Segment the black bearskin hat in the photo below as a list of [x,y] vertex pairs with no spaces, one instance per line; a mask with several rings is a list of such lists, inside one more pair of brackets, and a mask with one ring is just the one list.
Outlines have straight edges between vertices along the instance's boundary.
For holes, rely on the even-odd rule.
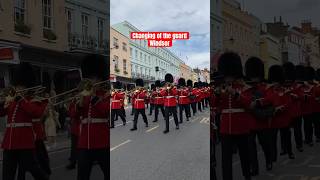
[[105,80],[108,79],[109,73],[109,68],[107,63],[107,59],[104,56],[95,54],[89,54],[91,55],[87,55],[82,62],[81,67],[82,74],[83,78],[97,78],[101,80]]
[[151,88],[152,90],[156,88],[155,84],[151,84]]
[[194,88],[198,88],[199,86],[199,82],[195,82],[194,84]]
[[296,81],[297,80],[304,81],[305,79],[305,70],[304,66],[300,65],[297,65],[295,68]]
[[161,86],[159,87],[161,87],[165,86],[166,82],[167,81],[161,81]]
[[257,78],[264,79],[264,64],[260,58],[254,57],[252,57],[248,59],[245,64],[245,71],[246,77],[250,79],[251,78]]
[[178,85],[182,87],[186,86],[186,82],[184,78],[180,78],[178,81]]
[[320,69],[317,69],[316,74],[316,80],[319,81],[320,81]]
[[136,79],[135,84],[136,82],[136,86],[143,87],[144,87],[144,83],[143,79]]
[[161,87],[161,83],[160,80],[156,80],[155,83],[155,87]]
[[283,68],[279,65],[274,65],[270,67],[269,70],[269,74],[268,81],[271,83],[275,82],[279,83],[283,83],[284,81],[284,77]]
[[305,79],[306,81],[310,81],[314,80],[315,76],[315,71],[313,67],[307,66],[309,67],[305,67]]
[[243,70],[241,62],[241,59],[239,55],[235,53],[231,52],[226,52],[220,56],[218,64],[218,70],[220,73],[221,74],[226,77],[226,76],[230,76],[236,78],[242,78],[243,76]]
[[295,67],[293,63],[289,62],[285,63],[284,63],[282,67],[283,67],[284,75],[285,80],[294,81],[295,81],[296,75],[295,71]]
[[187,86],[189,87],[193,87],[193,81],[189,79],[188,81],[187,79]]
[[169,83],[173,83],[174,80],[172,74],[168,73],[165,75],[165,81]]
[[118,81],[116,81],[114,85],[114,89],[121,89],[122,87],[122,83]]
[[32,67],[29,63],[23,62],[21,64],[17,65],[14,69],[13,77],[12,82],[13,85],[16,86],[22,86],[28,88],[35,86],[35,74]]

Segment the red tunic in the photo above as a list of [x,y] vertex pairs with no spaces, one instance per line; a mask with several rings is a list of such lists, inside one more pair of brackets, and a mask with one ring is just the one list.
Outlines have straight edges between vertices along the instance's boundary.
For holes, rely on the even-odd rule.
[[166,90],[162,92],[164,97],[164,106],[167,107],[175,107],[177,105],[177,101],[176,97],[178,94],[178,92],[176,88],[174,86],[173,88]]
[[247,110],[249,109],[251,102],[250,96],[246,96],[246,95],[241,93],[241,92],[244,87],[243,85],[239,84],[234,84],[233,87],[239,94],[237,97],[233,97],[232,95],[225,92],[223,92],[218,96],[215,98],[214,103],[214,107],[216,107],[221,110],[221,121],[220,130],[221,134],[228,134],[232,135],[249,134],[252,129],[252,123],[254,118]]
[[11,102],[5,110],[7,117],[7,127],[6,127],[2,144],[2,148],[7,150],[18,149],[34,149],[35,145],[34,146],[35,138],[34,133],[32,125],[32,119],[42,116],[47,104],[46,103],[40,104],[32,102],[26,99],[22,99],[17,102],[15,101]]
[[314,112],[315,112],[319,113],[320,111],[320,84],[318,84],[314,86],[313,91],[313,92],[315,99]]
[[158,90],[153,92],[152,95],[154,98],[154,104],[159,105],[163,105],[164,103],[164,99],[163,95],[165,92],[166,91],[162,88],[158,89]]
[[139,90],[139,91],[134,93],[133,98],[134,96],[134,108],[137,109],[145,109],[145,99],[147,94],[146,93],[144,90]]
[[109,99],[103,96],[105,92],[98,92],[96,93],[99,98],[95,105],[91,103],[92,96],[83,96],[83,106],[79,109],[81,118],[82,116],[81,123],[80,135],[79,137],[78,148],[83,149],[98,149],[109,148],[109,129],[108,125],[109,113],[110,108]]
[[123,107],[123,103],[125,95],[123,93],[119,92],[115,92],[112,94],[111,109],[121,109]]
[[300,92],[302,93],[301,98],[301,107],[302,115],[312,114],[314,111],[315,99],[313,92],[313,86],[311,85],[306,85],[304,84],[300,86]]
[[179,104],[185,105],[186,104],[190,104],[189,91],[187,88],[180,88],[178,92],[179,98],[178,100]]

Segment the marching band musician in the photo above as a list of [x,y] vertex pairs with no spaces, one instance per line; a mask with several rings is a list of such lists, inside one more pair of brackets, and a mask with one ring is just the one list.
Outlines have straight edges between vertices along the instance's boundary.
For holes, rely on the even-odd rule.
[[123,104],[125,96],[125,94],[120,91],[120,90],[122,86],[121,82],[117,81],[114,86],[114,90],[111,95],[112,100],[111,101],[111,124],[110,128],[114,128],[114,123],[116,116],[120,116],[121,120],[122,119],[124,127],[126,124],[126,120],[123,113],[122,107],[124,106]]
[[194,85],[193,91],[192,91],[195,96],[195,100],[197,105],[198,105],[198,108],[199,112],[202,112],[201,105],[201,93],[199,87],[200,82],[195,82]]
[[136,85],[138,89],[136,89],[132,97],[133,100],[134,98],[133,104],[134,102],[134,121],[133,128],[129,130],[133,131],[137,130],[137,123],[139,114],[143,115],[142,116],[146,127],[148,127],[148,122],[147,117],[145,113],[145,99],[147,95],[146,91],[143,89],[144,85],[144,81],[141,79],[137,79],[136,81]]
[[186,120],[189,121],[189,117],[191,117],[190,106],[190,100],[188,96],[189,94],[188,89],[186,87],[186,83],[184,78],[180,78],[178,81],[179,90],[178,91],[179,99],[178,97],[179,111],[180,119],[180,123],[183,123],[183,111],[184,111],[186,116]]
[[[24,97],[19,94],[15,94],[10,102],[6,102],[2,114],[7,116],[7,125],[2,143],[3,153],[3,163],[2,180],[14,180],[17,166],[18,167],[25,171],[29,171],[34,178],[38,180],[48,180],[49,176],[39,165],[34,153],[36,146],[35,142],[36,138],[34,135],[32,119],[41,117],[44,113],[47,106],[47,102],[41,103],[37,103],[33,102],[29,99]],[[34,84],[34,73],[30,64],[26,63],[22,63],[14,70],[13,83],[17,91],[32,87]]]
[[241,95],[241,92],[245,86],[242,79],[243,78],[241,60],[240,56],[232,52],[228,52],[221,55],[218,62],[218,70],[224,77],[225,84],[223,89],[218,93],[219,95],[215,97],[214,104],[214,108],[221,109],[221,126],[220,131],[221,135],[222,161],[222,172],[223,180],[232,180],[232,165],[233,147],[238,147],[239,153],[242,169],[242,173],[246,180],[251,180],[250,170],[248,141],[249,135],[251,129],[250,124],[253,118],[251,114],[246,111],[246,109],[249,109],[251,102],[248,98]]
[[98,162],[99,165],[104,175],[104,180],[108,180],[110,178],[109,169],[109,156],[110,152],[109,148],[109,111],[110,107],[109,100],[110,97],[106,97],[106,93],[103,89],[94,87],[94,83],[108,79],[108,71],[106,63],[107,60],[102,56],[96,55],[89,55],[82,61],[81,68],[83,74],[83,78],[87,78],[88,82],[85,88],[85,90],[80,93],[80,99],[77,104],[81,120],[81,126],[78,143],[78,167],[77,180],[89,180],[90,178],[91,170],[94,162]]
[[[270,137],[271,133],[271,129],[270,122],[273,115],[273,110],[272,103],[271,99],[267,95],[267,88],[266,83],[263,82],[265,73],[263,61],[260,59],[255,57],[251,57],[246,61],[245,66],[245,72],[247,81],[247,89],[242,93],[248,95],[252,100],[252,113],[255,114],[254,110],[265,110],[264,112],[265,117],[255,116],[252,122],[252,127],[249,138],[250,165],[251,176],[257,176],[259,173],[259,165],[256,141],[256,137],[257,137],[264,153],[265,160],[266,164],[266,168],[269,172],[272,168],[272,162],[271,139]],[[270,108],[269,113],[265,112]]]
[[149,115],[151,116],[153,111],[155,108],[154,100],[154,96],[151,95],[155,92],[156,92],[156,88],[155,84],[151,84],[151,92],[150,90],[148,97],[149,95],[150,103],[150,110]]
[[164,99],[165,115],[165,119],[166,127],[164,132],[165,134],[169,132],[169,119],[170,113],[172,114],[175,122],[176,128],[177,129],[179,129],[179,124],[177,114],[177,108],[176,110],[177,102],[176,97],[178,94],[177,90],[173,85],[173,76],[169,73],[165,75],[165,80],[167,84],[166,85],[166,89],[163,93]]
[[160,80],[156,80],[158,81],[155,81],[155,86],[156,90],[152,92],[152,97],[154,97],[155,116],[154,121],[152,122],[157,122],[158,120],[159,109],[160,109],[163,116],[165,119],[164,102],[164,97],[161,95],[165,93],[165,90],[161,87],[161,83]]
[[66,167],[69,170],[76,169],[77,159],[78,152],[77,154],[78,148],[78,142],[80,131],[80,114],[78,109],[77,108],[77,103],[75,99],[71,101],[68,108],[68,111],[70,119],[71,142],[70,154],[69,163]]

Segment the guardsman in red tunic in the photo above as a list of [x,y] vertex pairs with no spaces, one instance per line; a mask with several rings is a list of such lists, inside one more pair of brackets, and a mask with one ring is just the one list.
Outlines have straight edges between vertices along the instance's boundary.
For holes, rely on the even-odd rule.
[[152,115],[152,111],[153,111],[155,107],[154,102],[154,97],[152,95],[155,91],[156,93],[156,89],[155,84],[151,84],[151,90],[148,95],[150,100],[150,110],[149,115],[151,116]]
[[65,167],[69,170],[74,169],[76,168],[77,160],[77,148],[80,130],[80,114],[78,109],[77,108],[77,103],[74,99],[69,105],[68,110],[69,115],[71,124],[70,125],[71,137],[71,141],[70,158],[69,159],[70,163]]
[[315,97],[315,101],[316,103],[314,107],[314,122],[315,128],[314,126],[315,131],[316,141],[318,144],[320,141],[320,70],[319,68],[316,72],[316,80],[315,85],[313,89],[314,93],[313,91]]
[[186,116],[186,120],[189,121],[189,117],[191,116],[190,107],[189,91],[187,87],[186,88],[186,83],[184,78],[180,78],[178,81],[179,90],[178,91],[178,96],[179,94],[178,101],[179,107],[180,123],[184,122],[183,121],[183,111],[184,111]]
[[108,66],[104,57],[99,55],[87,55],[82,63],[81,68],[83,74],[82,77],[86,78],[90,81],[88,85],[86,85],[85,90],[80,93],[80,99],[77,107],[81,118],[81,125],[78,143],[78,169],[77,180],[89,180],[90,178],[91,171],[94,161],[98,163],[104,175],[104,180],[110,180],[109,167],[110,152],[109,139],[109,120],[110,116],[109,112],[110,108],[110,96],[106,96],[106,91],[94,86],[95,83],[108,79]]
[[154,99],[155,115],[154,121],[152,122],[157,122],[158,120],[159,109],[160,109],[163,116],[163,118],[165,118],[164,103],[164,97],[161,95],[165,93],[165,92],[164,88],[161,87],[161,83],[160,80],[158,80],[155,82],[155,86],[156,90],[152,92],[152,96]]
[[214,107],[221,110],[221,127],[220,131],[221,135],[222,161],[223,180],[232,180],[232,165],[233,147],[237,147],[239,149],[239,153],[241,162],[243,176],[244,176],[246,180],[251,180],[250,169],[249,153],[248,140],[251,129],[250,124],[253,117],[247,110],[250,108],[251,100],[241,95],[241,92],[245,86],[242,79],[242,69],[241,60],[240,56],[234,53],[228,52],[221,55],[219,61],[218,66],[218,70],[224,77],[225,84],[219,93],[218,92],[219,96],[216,96],[214,102]]
[[177,114],[177,101],[176,97],[178,94],[176,87],[173,86],[173,76],[169,73],[165,75],[165,79],[166,83],[165,90],[162,95],[163,95],[164,99],[165,114],[165,118],[166,128],[164,131],[165,134],[169,132],[169,119],[170,113],[172,114],[175,122],[176,128],[177,129],[179,129],[179,124]]
[[[272,169],[271,139],[270,137],[271,131],[267,127],[273,115],[273,112],[269,112],[269,117],[260,117],[254,113],[254,118],[251,124],[252,126],[250,133],[249,140],[250,164],[251,175],[256,177],[259,173],[259,165],[256,141],[257,136],[262,148],[264,153],[267,171]],[[251,106],[253,113],[256,110],[266,110],[266,108],[272,106],[271,101],[267,99],[266,86],[263,82],[265,73],[264,70],[264,65],[261,59],[255,57],[251,57],[246,61],[245,66],[245,70],[247,82],[246,90],[243,91],[242,94],[252,99],[253,102]]]
[[[3,153],[3,161],[2,180],[15,180],[16,167],[22,168],[22,170],[30,172],[35,179],[44,180],[50,179],[43,169],[41,169],[35,156],[35,144],[36,140],[35,133],[33,130],[33,124],[32,120],[41,117],[44,113],[48,103],[37,103],[33,102],[28,98],[23,97],[17,93],[15,93],[12,100],[5,103],[2,115],[7,116],[7,125],[2,143]],[[15,69],[13,79],[13,84],[16,88],[16,92],[20,91],[25,88],[29,88],[33,86],[35,77],[31,65],[27,63],[22,63]]]
[[193,113],[193,117],[195,115],[197,111],[196,106],[196,96],[194,92],[193,83],[193,81],[191,80],[187,80],[187,86],[189,91],[190,105],[191,108]]
[[148,127],[148,122],[147,117],[145,113],[145,99],[147,95],[147,94],[146,90],[143,89],[144,85],[144,83],[142,79],[137,79],[136,82],[137,89],[135,91],[133,95],[134,103],[134,113],[133,128],[129,130],[133,131],[137,130],[137,123],[139,115],[140,114],[141,114],[145,123],[146,127]]
[[125,94],[121,92],[120,88],[121,88],[122,85],[121,82],[117,81],[114,86],[114,89],[112,93],[111,94],[111,124],[110,128],[114,128],[114,122],[116,117],[119,115],[123,122],[124,127],[126,124],[126,120],[124,116],[123,111],[122,109],[125,96]]
[[200,82],[195,82],[194,85],[193,94],[195,94],[196,98],[195,97],[196,104],[198,105],[198,109],[201,113],[202,112],[201,103],[201,95],[200,86]]

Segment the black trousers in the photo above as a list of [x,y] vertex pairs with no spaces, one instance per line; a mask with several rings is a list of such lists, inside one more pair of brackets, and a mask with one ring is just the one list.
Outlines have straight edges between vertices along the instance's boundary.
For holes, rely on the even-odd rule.
[[126,120],[123,113],[122,109],[112,109],[111,112],[111,127],[114,127],[114,123],[116,116],[120,116],[121,120],[122,118],[123,123],[126,123]]
[[20,150],[4,150],[3,153],[3,164],[2,179],[5,180],[14,180],[15,178],[17,167],[22,168],[23,171],[27,171],[31,173],[31,174],[35,180],[47,180],[49,179],[49,175],[45,173],[45,171],[44,170],[40,168],[38,161],[36,159],[35,155],[34,150],[30,149],[22,149]]
[[275,162],[277,161],[278,153],[278,147],[277,149],[278,143],[278,133],[279,129],[272,129],[271,132],[271,136],[270,134],[271,140],[271,148],[272,152],[271,150],[272,161]]
[[222,135],[221,141],[222,155],[222,170],[223,180],[232,180],[233,175],[232,170],[232,164],[233,148],[235,145],[238,149],[241,163],[242,171],[244,177],[250,177],[250,167],[249,154],[249,150],[248,143],[249,135]]
[[193,114],[194,116],[197,111],[197,107],[196,109],[197,102],[193,102],[192,104],[191,102],[192,112],[193,110]]
[[265,129],[256,132],[252,132],[249,137],[249,144],[250,164],[250,168],[253,172],[255,171],[259,171],[259,165],[257,147],[256,141],[257,137],[260,145],[261,145],[264,155],[266,164],[268,164],[272,163],[272,148],[271,129]]
[[134,108],[132,103],[131,114],[132,115],[134,115]]
[[[37,140],[35,143],[35,156],[36,160],[38,163],[40,167],[46,174],[50,175],[51,173],[51,169],[50,165],[49,156],[47,150],[43,141],[41,140]],[[19,166],[18,169],[18,180],[25,180],[26,174],[26,170],[22,167],[24,166]]]
[[91,171],[94,163],[97,162],[99,165],[104,175],[104,180],[109,180],[110,178],[110,169],[109,171],[110,163],[109,161],[110,157],[110,153],[109,149],[79,149],[78,152],[79,157],[78,162],[78,169],[77,180],[90,180]]
[[304,122],[304,130],[305,138],[305,142],[308,144],[313,142],[313,137],[314,131],[313,127],[314,123],[314,116],[315,118],[314,114],[308,114],[303,116]]
[[302,117],[298,117],[294,119],[293,123],[294,129],[294,133],[296,148],[302,148],[303,146],[303,142],[302,127]]
[[147,117],[145,113],[145,109],[135,109],[134,114],[134,121],[133,119],[134,124],[133,127],[136,128],[137,128],[137,123],[139,115],[140,114],[141,114],[146,125],[148,125],[148,122]]
[[172,113],[176,127],[177,126],[178,128],[179,124],[177,114],[177,110],[176,106],[172,106],[174,107],[165,107],[165,120],[166,128],[165,130],[169,131],[169,114]]
[[77,148],[78,140],[78,136],[73,134],[71,134],[71,142],[70,157],[70,162],[71,164],[75,164],[77,163],[78,155]]
[[314,125],[315,135],[317,139],[320,139],[320,112],[318,112],[314,114]]
[[202,104],[201,102],[202,101],[198,102],[198,109],[201,113],[202,111],[202,106],[201,108]]
[[154,120],[155,122],[159,120],[158,119],[159,109],[160,109],[164,118],[165,118],[165,115],[164,106],[162,105],[155,104],[155,119]]
[[281,128],[280,130],[281,144],[282,152],[284,153],[288,153],[288,155],[289,155],[293,154],[292,149],[291,132],[291,131],[290,127],[286,127],[288,128]]
[[150,108],[149,115],[152,115],[153,109],[155,108],[155,104],[150,104]]
[[215,145],[216,146],[214,141],[211,137],[210,139],[210,179],[213,180],[217,180],[216,173],[216,162],[217,164],[216,160],[215,149],[216,149]]
[[183,121],[183,110],[185,113],[187,121],[190,116],[191,118],[190,109],[190,105],[188,104],[179,104],[179,108],[180,122],[181,124]]

